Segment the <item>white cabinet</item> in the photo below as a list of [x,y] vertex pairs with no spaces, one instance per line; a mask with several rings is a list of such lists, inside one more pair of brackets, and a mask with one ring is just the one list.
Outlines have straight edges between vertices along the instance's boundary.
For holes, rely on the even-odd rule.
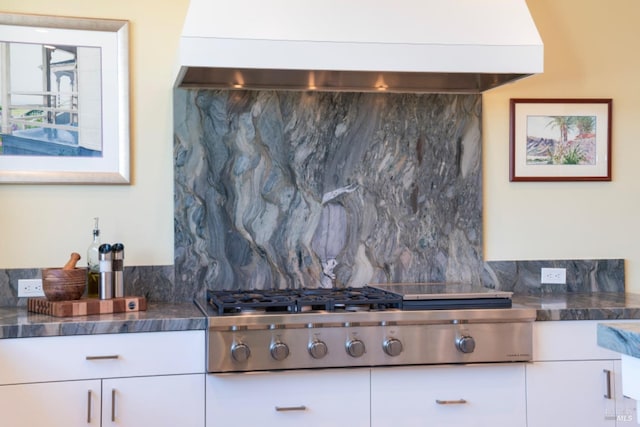
[[192,374],[190,375],[178,375],[147,377],[108,379],[102,381],[102,426],[142,426],[165,427],[188,426],[204,426],[204,401],[205,391],[203,374]]
[[101,385],[99,380],[59,382],[12,385],[0,385],[0,425],[15,427],[32,427],[36,426],[59,427],[86,426],[100,426],[101,403],[100,394]]
[[383,368],[373,369],[371,375],[371,427],[420,426],[513,427],[526,426],[525,368],[523,364],[509,364],[423,367]]
[[204,392],[205,340],[204,331],[185,331],[181,332],[165,332],[13,339],[0,340],[0,426],[29,427],[40,425],[68,427],[93,425],[98,426],[124,425],[129,426],[204,426]]
[[173,427],[182,425],[187,426],[204,426],[204,374],[178,375],[100,380],[52,382],[0,386],[0,425],[15,427],[45,426],[50,427],[93,426],[136,426]]
[[207,408],[206,422],[208,427],[235,425],[324,427],[328,426],[365,427],[370,425],[370,389],[370,369],[344,369],[342,370],[328,370],[215,375],[208,375],[206,380]]
[[558,321],[556,322],[537,322],[534,326],[534,361],[526,366],[527,413],[528,427],[547,427],[551,425],[567,425],[583,427],[615,426],[617,425],[628,426],[631,419],[635,420],[635,401],[624,397],[621,390],[620,367],[619,356],[615,353],[597,346],[596,331],[598,321]]
[[624,393],[636,399],[640,400],[640,358],[625,354],[621,354],[622,388]]
[[[615,392],[614,365],[612,360],[597,360],[593,361],[561,361],[539,362],[527,367],[528,427],[545,427],[554,425],[597,426],[614,426],[616,411],[614,396]],[[612,389],[607,393],[607,382]]]
[[[625,392],[623,376],[623,362],[617,360],[614,361],[616,408],[616,420],[618,426],[626,426],[633,425],[632,422],[640,425],[640,420],[638,419],[637,404],[637,399],[628,397],[626,396],[635,396],[632,392],[628,394]],[[640,397],[639,393],[636,397]]]
[[32,338],[0,339],[0,384],[10,384],[36,382],[72,380],[91,378],[104,378],[192,373],[203,373],[205,364],[205,342],[204,331],[182,331],[180,332],[159,332],[116,334],[84,335]]
[[517,427],[526,425],[525,384],[524,364],[508,364],[424,367],[407,367],[305,371],[212,375],[207,375],[207,427],[235,424],[243,425],[314,426],[376,427],[385,426],[423,426],[428,425]]

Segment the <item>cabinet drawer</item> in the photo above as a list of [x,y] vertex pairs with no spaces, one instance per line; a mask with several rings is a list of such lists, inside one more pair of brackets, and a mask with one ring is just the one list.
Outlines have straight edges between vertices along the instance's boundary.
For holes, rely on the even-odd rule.
[[11,384],[50,381],[152,375],[195,373],[203,373],[205,365],[205,338],[204,331],[182,331],[178,332],[158,332],[52,337],[8,339],[0,339],[0,384]]
[[[548,321],[534,322],[533,329],[534,361],[586,360],[603,360],[620,359],[620,354],[598,346],[597,341],[597,323],[615,323],[617,320],[581,320],[579,321]],[[621,320],[617,322],[631,323],[637,322],[637,320]]]
[[373,427],[421,426],[502,427],[526,426],[525,367],[521,364],[491,365],[441,366],[428,367],[386,368],[373,369],[371,375],[371,418]]
[[370,427],[369,408],[369,380],[370,374],[368,369],[335,370],[255,373],[247,374],[207,375],[206,394],[206,420],[209,427],[228,425],[235,420],[235,424],[241,425],[313,427],[337,426]]

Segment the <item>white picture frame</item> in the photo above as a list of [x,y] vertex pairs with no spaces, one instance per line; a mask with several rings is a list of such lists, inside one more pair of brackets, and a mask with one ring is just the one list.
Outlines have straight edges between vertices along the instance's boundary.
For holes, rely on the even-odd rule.
[[[8,113],[1,118],[0,136],[9,141],[18,123],[27,121],[11,115],[17,109],[10,96],[31,96],[31,92],[12,92],[11,74],[15,77],[20,73],[8,71],[11,64],[10,49],[21,49],[24,44],[41,46],[42,52],[59,47],[85,53],[81,58],[94,58],[84,62],[92,64],[80,71],[80,53],[74,53],[74,77],[81,82],[68,91],[71,107],[57,107],[50,101],[39,111],[49,119],[39,118],[44,125],[28,126],[30,130],[42,126],[43,132],[65,132],[75,135],[68,145],[79,144],[84,148],[83,154],[51,154],[48,150],[45,155],[34,152],[23,153],[20,148],[10,153],[9,143],[5,141],[5,150],[0,152],[0,183],[33,184],[130,184],[129,55],[128,21],[0,13],[0,105],[3,111]],[[67,119],[74,115],[73,126],[81,126],[76,123],[92,123],[93,127],[80,131],[70,131],[72,124],[61,125],[51,119],[53,114],[60,116],[67,113]],[[60,89],[49,83],[40,95],[41,100],[47,96],[60,98]],[[77,108],[81,97],[85,100],[83,109]],[[47,60],[48,71],[51,75],[52,61]],[[91,87],[91,96],[82,93]],[[50,142],[45,140],[41,145]]]

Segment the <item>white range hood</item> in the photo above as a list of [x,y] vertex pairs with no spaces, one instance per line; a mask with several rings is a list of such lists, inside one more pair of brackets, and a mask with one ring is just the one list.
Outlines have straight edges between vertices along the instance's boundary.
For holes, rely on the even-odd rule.
[[176,86],[187,88],[228,88],[345,91],[378,91],[423,93],[437,92],[477,93],[543,71],[543,44],[524,0],[325,0],[311,2],[307,0],[191,0],[181,36]]

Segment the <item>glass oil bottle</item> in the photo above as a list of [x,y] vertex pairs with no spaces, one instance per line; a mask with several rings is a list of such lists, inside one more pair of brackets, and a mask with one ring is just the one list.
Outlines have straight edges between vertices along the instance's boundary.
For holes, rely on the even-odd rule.
[[100,232],[98,224],[99,218],[95,216],[94,220],[93,239],[87,251],[87,272],[88,276],[87,281],[87,298],[99,298],[100,267],[99,248],[101,244]]

